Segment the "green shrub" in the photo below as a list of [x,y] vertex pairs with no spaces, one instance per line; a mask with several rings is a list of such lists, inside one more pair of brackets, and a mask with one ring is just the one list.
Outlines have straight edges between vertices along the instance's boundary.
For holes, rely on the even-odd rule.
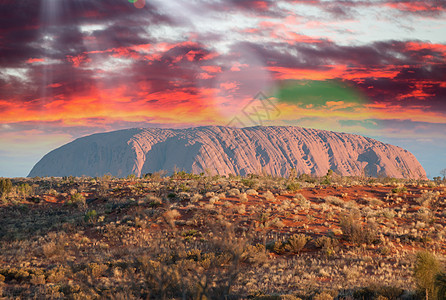
[[328,185],[332,184],[331,183],[331,178],[332,180],[331,176],[333,175],[333,170],[330,169],[326,172],[328,173],[324,176],[322,182],[321,180],[321,184]]
[[25,183],[24,184],[20,184],[20,185],[16,187],[17,194],[23,197],[27,197],[31,195],[33,191],[32,187],[29,184]]
[[301,181],[303,181],[309,183],[315,183],[316,181],[316,179],[310,175],[306,174],[302,174],[297,178]]
[[127,177],[128,180],[134,180],[138,177],[134,174],[129,174]]
[[75,194],[71,195],[70,199],[68,202],[68,204],[70,204],[74,205],[79,208],[86,208],[87,206],[86,202],[86,198],[80,193],[76,192]]
[[95,223],[97,219],[97,214],[96,210],[90,210],[86,212],[84,216],[84,221],[87,222]]
[[12,183],[10,179],[8,178],[1,178],[0,181],[0,197],[6,196],[8,194],[12,191]]
[[297,182],[292,182],[287,185],[287,190],[292,191],[290,192],[295,192],[300,189],[300,184]]
[[437,276],[440,272],[440,264],[438,260],[435,255],[427,251],[421,251],[416,254],[416,258],[414,270],[414,277],[417,284],[420,289],[423,290],[426,296],[426,299],[436,299],[436,291],[435,280]]
[[241,183],[247,187],[251,189],[254,189],[259,187],[259,180],[255,178],[245,178],[241,180]]
[[407,192],[407,188],[403,186],[404,187],[400,187],[394,188],[392,189],[392,193],[396,194],[405,193]]

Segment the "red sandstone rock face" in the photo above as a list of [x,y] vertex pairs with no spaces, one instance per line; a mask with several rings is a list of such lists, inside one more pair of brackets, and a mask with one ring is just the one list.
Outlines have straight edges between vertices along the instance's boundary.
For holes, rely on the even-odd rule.
[[238,174],[242,175],[265,172],[277,176],[286,176],[291,168],[295,168],[298,174],[305,174],[325,175],[329,168],[342,175],[361,175],[365,173],[370,176],[385,176],[401,178],[426,178],[426,173],[415,157],[409,152],[401,148],[357,135],[289,126],[273,126],[269,127],[232,128],[226,127],[200,127],[185,129],[131,129],[93,135],[78,139],[47,154],[32,169],[29,176],[100,176],[107,173],[117,176],[125,176],[129,174],[141,175],[162,170],[172,173],[174,169],[196,173],[207,172],[211,174]]

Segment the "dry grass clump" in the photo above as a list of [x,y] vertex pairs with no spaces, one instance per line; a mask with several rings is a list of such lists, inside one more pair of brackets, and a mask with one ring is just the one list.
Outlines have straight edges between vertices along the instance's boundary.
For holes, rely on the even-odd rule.
[[422,193],[421,197],[416,198],[415,201],[419,204],[423,206],[428,207],[432,205],[436,207],[437,203],[440,193],[438,192],[427,191],[423,193]]
[[240,195],[239,193],[239,198],[240,202],[247,202],[248,200],[248,198],[247,193],[241,193]]
[[344,207],[345,205],[345,201],[335,196],[326,196],[324,199],[324,201],[332,205],[338,206],[340,207]]
[[333,254],[334,254],[334,252],[338,250],[339,241],[334,237],[332,236],[322,236],[317,238],[314,242],[314,243],[316,247],[321,249],[329,256]]
[[355,244],[358,245],[365,243],[366,244],[371,244],[377,240],[377,233],[376,224],[369,222],[363,225],[360,220],[356,219],[353,215],[343,215],[340,219],[340,227],[346,240]]
[[292,199],[294,203],[295,203],[300,207],[303,209],[307,209],[310,208],[311,204],[302,194],[298,193],[294,195],[293,199]]
[[192,202],[197,202],[203,198],[204,197],[200,194],[196,193],[192,196],[191,201]]
[[363,199],[363,203],[364,201],[367,205],[376,206],[381,206],[385,203],[384,202],[375,197],[366,197],[364,198]]
[[212,204],[213,204],[219,201],[221,199],[217,196],[213,196],[209,199],[209,203]]
[[228,191],[228,196],[236,196],[240,195],[240,190],[236,188],[233,188]]
[[262,194],[262,197],[266,198],[264,199],[270,201],[274,201],[276,199],[274,195],[271,191],[267,190],[269,191],[266,191],[266,192]]
[[258,192],[254,189],[249,189],[244,192],[248,195],[258,195]]

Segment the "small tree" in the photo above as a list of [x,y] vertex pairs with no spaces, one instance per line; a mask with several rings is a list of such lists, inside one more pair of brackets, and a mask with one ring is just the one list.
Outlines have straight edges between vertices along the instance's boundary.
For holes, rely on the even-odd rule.
[[12,183],[10,179],[6,178],[1,178],[0,181],[0,197],[1,197],[5,196],[11,192],[12,188]]
[[435,283],[436,277],[440,272],[440,264],[438,260],[435,255],[427,251],[421,251],[416,254],[416,259],[414,271],[414,276],[417,284],[420,289],[424,290],[427,300],[431,297],[431,299],[436,299],[435,288]]
[[440,172],[441,175],[443,176],[443,180],[446,180],[446,167],[444,170],[443,168]]

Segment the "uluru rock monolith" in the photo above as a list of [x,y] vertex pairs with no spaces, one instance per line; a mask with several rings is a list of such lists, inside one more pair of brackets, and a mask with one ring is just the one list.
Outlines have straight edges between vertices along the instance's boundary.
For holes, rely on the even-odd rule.
[[325,175],[328,169],[345,176],[365,175],[374,177],[383,176],[399,178],[426,178],[425,171],[413,154],[404,149],[369,138],[357,135],[291,126],[262,126],[243,128],[236,128],[217,126],[207,126],[182,129],[169,129],[147,128],[132,129],[96,134],[80,138],[50,152],[41,159],[32,169],[28,176],[100,176],[107,174],[122,177],[133,173],[137,176],[162,170],[171,173],[175,170],[197,173],[204,173],[226,175],[230,174],[239,175],[267,173],[276,176],[286,176],[293,167],[299,174],[313,174],[318,176]]

